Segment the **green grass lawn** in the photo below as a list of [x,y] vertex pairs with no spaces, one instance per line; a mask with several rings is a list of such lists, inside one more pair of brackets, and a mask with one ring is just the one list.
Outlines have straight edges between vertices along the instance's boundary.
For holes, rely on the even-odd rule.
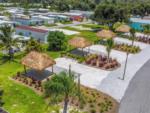
[[[23,70],[23,66],[20,63],[20,59],[22,55],[21,56],[20,54],[15,57],[15,61],[13,62],[6,62],[2,63],[2,55],[0,55],[0,86],[4,91],[3,99],[5,103],[4,106],[5,109],[11,113],[49,113],[51,109],[56,109],[54,106],[47,109],[47,105],[43,96],[40,96],[37,94],[32,90],[24,86],[17,83],[16,83],[10,79],[11,77],[12,76],[16,74],[16,72],[21,71]],[[54,53],[51,54],[55,54],[52,56],[54,57],[58,56]]]
[[43,26],[49,27],[53,27],[58,25],[54,23],[55,24],[46,24]]
[[94,29],[99,28],[104,29],[108,29],[109,27],[104,25],[92,24],[83,24],[80,26],[87,27]]
[[79,36],[86,38],[90,41],[93,42],[97,40],[98,39],[100,39],[96,36],[96,32],[91,31],[87,30],[79,30],[75,28],[69,27],[64,27],[64,29],[76,31],[80,32],[80,34],[74,35],[70,37]]
[[86,38],[92,42],[93,42],[99,39],[96,35],[96,33],[91,31],[83,31],[78,35]]
[[79,30],[79,29],[68,26],[62,28],[65,29],[75,31],[82,32],[82,30]]

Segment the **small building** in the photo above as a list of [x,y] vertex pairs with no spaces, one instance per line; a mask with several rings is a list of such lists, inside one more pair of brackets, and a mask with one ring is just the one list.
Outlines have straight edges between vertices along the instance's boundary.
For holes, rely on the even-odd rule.
[[21,14],[17,14],[12,17],[12,21],[19,23],[21,25],[32,25],[30,26],[34,25],[32,26],[37,25],[43,25],[44,23],[44,21],[40,19],[34,18],[33,18],[30,16]]
[[93,16],[94,12],[90,11],[86,11],[74,10],[70,10],[70,13],[74,13],[79,14],[85,17],[86,18],[90,18],[92,14]]
[[6,16],[0,16],[0,20],[8,20],[10,19]]
[[28,25],[32,26],[37,25],[43,25],[44,23],[44,21],[39,19],[27,18],[16,18],[12,20],[20,24],[21,25]]
[[17,24],[17,23],[10,21],[0,20],[0,26],[9,25],[13,27]]
[[10,7],[6,7],[6,11],[7,11],[13,15],[20,14],[22,14],[24,12],[23,8]]
[[93,16],[94,12],[88,11],[72,10],[69,11],[71,12],[65,12],[64,15],[66,15],[70,17],[73,21],[83,21],[85,19],[89,19],[91,16],[92,14]]
[[54,19],[56,20],[54,21],[70,21],[70,18],[68,16],[60,15],[50,14],[46,16]]
[[40,20],[44,22],[44,24],[52,24],[56,21],[54,20],[56,19],[48,17],[40,15],[36,16],[32,16],[32,19],[35,19]]
[[50,31],[43,29],[39,28],[41,29],[37,28],[28,26],[17,26],[16,29],[16,34],[19,35],[25,36],[28,37],[32,37],[37,40],[41,40],[39,41],[46,43],[47,41],[48,32]]
[[143,25],[149,24],[150,26],[150,18],[149,20],[147,16],[146,18],[141,19],[143,18],[130,18],[131,23],[132,22],[130,26],[135,29],[138,30],[142,31],[143,29]]
[[35,10],[35,12],[46,13],[50,12],[49,11],[49,9],[42,8],[38,8],[40,9]]
[[82,14],[74,13],[70,13],[66,12],[68,13],[64,13],[64,15],[69,16],[72,21],[83,21],[84,18]]

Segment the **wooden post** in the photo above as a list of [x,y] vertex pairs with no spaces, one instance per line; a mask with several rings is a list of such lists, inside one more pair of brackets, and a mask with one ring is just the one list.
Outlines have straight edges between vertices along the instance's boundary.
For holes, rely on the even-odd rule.
[[71,64],[69,64],[69,77],[71,74]]
[[81,97],[80,92],[81,94],[80,89],[80,74],[78,74],[78,89],[79,101]]
[[82,47],[82,54],[84,58],[84,52]]
[[90,52],[90,45],[88,48],[88,55]]
[[52,66],[52,74],[54,72],[53,65]]
[[26,67],[24,64],[24,70],[25,74],[27,74]]

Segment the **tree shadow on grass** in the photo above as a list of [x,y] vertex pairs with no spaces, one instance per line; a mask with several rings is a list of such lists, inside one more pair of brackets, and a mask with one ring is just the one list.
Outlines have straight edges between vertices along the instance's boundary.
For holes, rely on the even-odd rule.
[[0,65],[2,65],[6,63],[12,63],[10,62],[19,63],[18,61],[14,59],[10,60],[9,56],[2,56],[0,59]]

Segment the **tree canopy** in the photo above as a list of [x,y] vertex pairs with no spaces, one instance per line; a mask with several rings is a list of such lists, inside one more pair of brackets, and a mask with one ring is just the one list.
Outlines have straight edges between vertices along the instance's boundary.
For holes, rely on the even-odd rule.
[[56,51],[64,50],[66,47],[66,37],[64,33],[63,32],[55,31],[50,31],[48,35],[48,39],[47,37],[48,42],[49,50]]
[[94,16],[94,20],[95,20],[100,23],[105,24],[109,24],[107,25],[112,24],[118,22],[126,22],[128,20],[129,14],[128,9],[125,7],[121,7],[120,5],[116,5],[109,3],[110,4],[103,3],[105,4],[99,4],[96,9],[95,12]]
[[77,86],[74,79],[75,79],[74,75],[73,74],[69,74],[65,72],[61,72],[60,74],[56,75],[53,76],[50,81],[47,81],[44,86],[45,88],[45,92],[46,96],[51,97],[51,99],[56,99],[55,102],[54,100],[52,103],[54,102],[57,103],[57,101],[56,100],[58,99],[55,98],[63,97],[62,98],[61,100],[64,100],[64,106],[63,113],[67,113],[67,107],[69,103],[69,98],[73,96],[75,96],[77,88]]
[[105,24],[113,24],[117,22],[126,22],[130,21],[128,20],[133,14],[133,16],[137,16],[139,15],[142,19],[145,15],[146,16],[150,14],[150,2],[130,2],[132,3],[124,2],[126,3],[122,2],[114,2],[116,3],[110,2],[106,0],[106,1],[101,3],[96,7],[95,12],[93,18],[95,20],[100,23]]
[[31,51],[36,51],[40,52],[44,51],[44,50],[41,44],[40,45],[40,41],[39,43],[36,39],[35,41],[31,36],[31,38],[27,43],[26,48],[26,52],[29,53]]

